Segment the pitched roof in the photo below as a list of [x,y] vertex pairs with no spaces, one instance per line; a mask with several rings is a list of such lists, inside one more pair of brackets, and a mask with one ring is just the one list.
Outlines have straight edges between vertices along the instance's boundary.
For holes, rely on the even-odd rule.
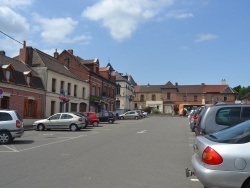
[[25,86],[27,87],[28,86],[24,76],[25,71],[26,72],[31,72],[32,76],[31,82],[30,85],[31,88],[40,89],[45,89],[41,79],[35,71],[31,69],[28,65],[15,59],[8,57],[4,55],[0,55],[0,81],[3,82],[7,82],[7,81],[3,73],[3,69],[2,66],[5,65],[10,65],[13,67],[12,74],[13,82],[8,82],[11,84],[13,84]]
[[157,93],[161,92],[162,85],[138,85],[140,86],[135,86],[135,92],[140,92],[144,93],[153,92]]
[[53,71],[71,78],[76,79],[81,81],[85,81],[79,77],[75,74],[71,72],[68,68],[61,63],[55,58],[37,49],[33,49],[33,55],[32,66],[39,67],[47,67],[48,69]]

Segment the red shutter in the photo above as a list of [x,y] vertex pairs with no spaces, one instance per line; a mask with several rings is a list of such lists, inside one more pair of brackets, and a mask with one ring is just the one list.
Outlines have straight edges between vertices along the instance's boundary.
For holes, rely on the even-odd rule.
[[24,112],[23,117],[26,118],[28,117],[28,100],[27,97],[24,101]]

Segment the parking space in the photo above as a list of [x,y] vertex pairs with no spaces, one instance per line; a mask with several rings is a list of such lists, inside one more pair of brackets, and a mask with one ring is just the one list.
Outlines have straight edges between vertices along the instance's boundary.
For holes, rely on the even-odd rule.
[[[90,136],[93,134],[99,134],[104,131],[109,131],[115,128],[115,127],[119,127],[134,124],[136,120],[126,120],[121,121],[119,120],[111,124],[107,123],[102,123],[97,127],[90,126],[85,129],[80,130],[82,131],[77,131],[73,132],[69,130],[60,130],[40,131],[32,130],[32,129],[25,131],[25,132],[24,136],[20,138],[16,138],[11,144],[5,145],[0,145],[0,153],[10,153],[21,152],[33,149],[35,149],[50,145],[66,142],[71,140],[78,139],[88,136]],[[142,121],[144,119],[140,120],[136,121]]]

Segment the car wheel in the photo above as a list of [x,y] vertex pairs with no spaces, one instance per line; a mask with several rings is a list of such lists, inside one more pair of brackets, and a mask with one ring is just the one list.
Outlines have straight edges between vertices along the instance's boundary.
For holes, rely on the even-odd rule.
[[99,125],[98,122],[93,122],[93,126],[98,126]]
[[125,118],[124,117],[120,117],[120,119],[124,120]]
[[110,120],[108,121],[110,124],[114,122],[113,121],[112,119],[108,119]]
[[243,188],[249,188],[250,186],[250,179],[246,180],[248,181],[245,181],[242,187]]
[[70,124],[70,130],[73,131],[77,131],[78,130],[78,126],[76,124],[72,124],[71,126]]
[[39,124],[37,127],[37,130],[40,131],[44,131],[45,127],[43,124]]
[[138,120],[138,116],[137,115],[134,119]]
[[7,144],[11,142],[12,141],[12,137],[10,133],[6,131],[1,131],[0,134],[0,143],[3,144]]

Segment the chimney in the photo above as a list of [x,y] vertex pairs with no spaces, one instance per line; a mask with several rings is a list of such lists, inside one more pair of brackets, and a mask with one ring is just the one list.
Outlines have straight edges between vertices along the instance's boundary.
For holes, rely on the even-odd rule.
[[5,56],[5,51],[0,51],[0,55]]
[[26,47],[26,41],[24,41],[23,44],[23,48],[20,49],[19,60],[20,61],[25,63],[29,65],[30,66],[32,66],[33,52],[33,51],[32,47]]
[[205,83],[201,83],[202,86],[205,86]]
[[69,49],[68,52],[69,53],[72,55],[73,55],[73,49]]
[[227,85],[226,80],[224,79],[221,80],[221,85]]
[[57,48],[54,53],[54,58],[58,59],[59,53],[57,52]]
[[69,70],[69,58],[65,58],[64,61],[64,66],[66,66]]
[[178,82],[177,83],[176,81],[175,86],[178,86]]

